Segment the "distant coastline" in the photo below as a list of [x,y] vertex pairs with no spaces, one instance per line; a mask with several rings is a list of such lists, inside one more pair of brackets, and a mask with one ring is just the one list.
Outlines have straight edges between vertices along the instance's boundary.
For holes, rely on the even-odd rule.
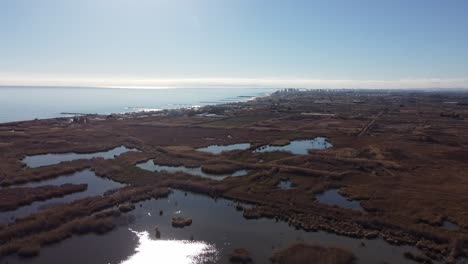
[[68,116],[93,114],[102,115],[157,111],[164,109],[190,108],[251,100],[257,97],[268,95],[278,89],[260,88],[190,88],[156,89],[113,88],[95,87],[21,86],[0,86],[0,123],[4,123],[61,117]]

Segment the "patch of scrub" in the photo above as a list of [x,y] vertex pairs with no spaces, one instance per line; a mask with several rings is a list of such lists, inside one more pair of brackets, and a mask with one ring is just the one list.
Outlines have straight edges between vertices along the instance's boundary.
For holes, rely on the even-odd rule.
[[[132,211],[117,218],[121,224],[115,230],[104,235],[89,234],[80,236],[74,236],[57,244],[42,248],[39,256],[29,259],[23,259],[16,256],[7,257],[3,260],[11,264],[18,263],[67,263],[71,264],[86,263],[166,263],[186,264],[191,263],[229,263],[229,255],[235,248],[245,248],[250,252],[254,263],[270,263],[269,259],[277,249],[283,249],[296,242],[303,242],[328,247],[342,248],[353,253],[357,258],[356,263],[370,264],[379,263],[413,263],[402,255],[407,251],[417,255],[421,254],[415,247],[391,245],[379,238],[370,240],[347,237],[321,231],[317,232],[308,232],[298,230],[284,222],[264,218],[252,220],[246,220],[240,211],[236,210],[232,201],[219,198],[215,200],[211,197],[175,190],[168,198],[144,201]],[[193,224],[182,229],[172,227],[171,222],[172,217],[193,218]],[[79,247],[80,254],[75,253]]]
[[25,217],[35,212],[53,205],[71,202],[80,199],[93,196],[101,195],[108,191],[124,187],[125,185],[106,178],[98,177],[95,173],[90,170],[85,170],[58,177],[57,178],[11,186],[12,187],[36,187],[50,185],[61,185],[69,183],[72,184],[87,184],[88,188],[84,191],[71,194],[60,197],[53,198],[43,201],[38,201],[26,206],[24,206],[12,211],[0,212],[0,223],[9,223],[14,222],[15,219]]
[[443,228],[451,231],[455,231],[460,229],[460,228],[456,223],[446,220],[444,222],[443,220],[442,226]]
[[293,154],[307,155],[309,150],[321,150],[326,149],[332,147],[332,145],[327,138],[321,137],[317,137],[309,140],[296,140],[292,141],[288,144],[283,146],[268,145],[257,148],[254,152],[260,153],[280,151],[289,152]]
[[293,183],[289,180],[282,180],[275,186],[279,189],[285,190],[294,189],[295,187],[294,183]]
[[130,149],[125,146],[120,146],[110,150],[101,152],[87,153],[53,153],[27,156],[21,160],[26,166],[30,168],[34,168],[43,166],[59,164],[59,163],[67,161],[71,161],[81,159],[89,159],[96,158],[100,157],[106,159],[112,159],[124,153],[132,151],[139,151],[136,149]]
[[138,167],[145,170],[155,172],[160,172],[165,171],[169,173],[174,173],[181,172],[192,175],[207,178],[214,180],[222,180],[228,177],[235,177],[244,176],[248,174],[248,170],[238,170],[233,173],[229,174],[214,174],[206,173],[199,167],[191,168],[183,166],[167,166],[163,165],[155,164],[153,160],[149,160],[149,161],[135,165]]
[[196,149],[199,151],[206,152],[214,154],[219,154],[224,151],[242,150],[246,150],[250,148],[252,144],[248,143],[238,143],[240,144],[222,145],[212,145],[202,148]]
[[350,200],[344,196],[340,194],[338,189],[331,189],[317,195],[316,198],[318,202],[331,205],[335,205],[340,207],[362,211],[363,211],[363,209],[360,204],[359,202]]

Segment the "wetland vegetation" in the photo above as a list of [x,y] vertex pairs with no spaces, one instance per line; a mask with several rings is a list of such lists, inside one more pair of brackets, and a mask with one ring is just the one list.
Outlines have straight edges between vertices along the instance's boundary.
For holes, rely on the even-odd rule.
[[[298,256],[322,258],[331,263],[411,263],[415,260],[427,263],[461,263],[468,254],[468,208],[466,203],[468,127],[466,120],[468,95],[462,92],[433,92],[360,90],[308,91],[287,90],[246,102],[186,109],[104,116],[86,115],[80,117],[84,122],[71,122],[67,117],[0,124],[0,235],[0,261],[11,263],[47,263],[57,261],[71,263],[135,263],[150,258],[165,262],[206,263],[250,260],[255,263],[289,263]],[[457,118],[441,113],[456,113]]]

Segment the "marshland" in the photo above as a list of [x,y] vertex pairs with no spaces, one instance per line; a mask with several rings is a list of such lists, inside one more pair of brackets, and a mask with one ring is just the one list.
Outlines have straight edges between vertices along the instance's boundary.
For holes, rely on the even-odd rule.
[[[81,115],[86,122],[74,122],[66,117],[0,124],[0,220],[0,263],[49,263],[55,261],[71,263],[138,263],[150,259],[168,263],[290,263],[300,256],[310,256],[326,263],[447,263],[463,262],[468,254],[467,181],[468,135],[467,111],[468,93],[457,91],[431,92],[380,90],[283,90],[250,101],[179,110],[174,115],[171,110],[127,115]],[[188,222],[174,228],[174,220]],[[223,117],[206,117],[205,113],[215,113]],[[457,113],[457,119],[442,113]],[[443,104],[456,98],[457,104]]]

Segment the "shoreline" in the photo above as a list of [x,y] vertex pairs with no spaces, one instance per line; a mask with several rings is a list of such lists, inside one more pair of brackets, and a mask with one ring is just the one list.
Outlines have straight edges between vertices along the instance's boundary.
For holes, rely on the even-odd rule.
[[[125,111],[107,114],[103,113],[70,112],[64,111],[60,112],[56,117],[38,118],[0,122],[0,126],[22,122],[30,122],[40,120],[54,119],[67,118],[75,116],[91,116],[104,117],[114,115],[121,115],[136,114],[140,113],[144,114],[161,112],[182,110],[212,106],[217,106],[227,104],[232,104],[253,101],[258,98],[269,97],[273,92],[291,89],[304,92],[310,91],[335,92],[354,92],[358,93],[367,92],[375,92],[379,93],[392,92],[410,93],[415,92],[419,93],[422,92],[461,93],[467,92],[468,88],[418,88],[407,90],[409,89],[369,89],[367,88],[363,89],[349,88],[319,89],[295,88],[274,88],[275,90],[260,96],[238,95],[239,100],[235,101],[224,102],[222,98],[218,103],[210,103],[202,106],[196,105],[189,107],[159,108],[135,107],[125,106],[125,108],[136,108],[141,109],[136,111]],[[28,89],[36,87],[40,89],[41,88],[64,89],[68,88],[73,89],[82,89],[87,90],[100,89],[133,90],[131,89],[142,90],[152,90],[150,89],[128,88],[86,87],[44,86],[0,86],[0,89],[9,87],[12,88]],[[214,88],[159,88],[154,90],[187,89],[216,89]],[[249,88],[247,89],[268,90],[272,90],[272,88]],[[227,89],[246,89],[244,88],[224,88]]]
[[[261,95],[258,96],[254,95],[245,95],[241,93],[232,97],[229,96],[225,98],[218,99],[218,101],[208,102],[198,101],[191,104],[187,104],[168,108],[161,108],[138,106],[122,106],[122,110],[117,112],[103,113],[98,112],[88,113],[85,111],[81,112],[71,112],[66,110],[56,113],[56,116],[52,116],[43,118],[35,118],[15,120],[3,122],[0,122],[0,126],[4,124],[21,122],[25,122],[48,119],[64,118],[76,116],[96,116],[103,117],[111,115],[122,115],[138,113],[147,113],[163,111],[177,110],[198,108],[204,106],[225,104],[243,102],[253,100],[258,97],[267,96],[272,93],[272,89],[264,88],[249,88],[249,90],[254,90],[263,91]],[[39,87],[21,86],[20,89],[48,89],[48,88],[61,90],[62,89],[75,89],[87,91],[92,91],[98,89],[106,91],[106,89],[112,89],[132,91],[133,88],[124,88],[82,87],[53,87],[43,86]],[[188,90],[193,91],[194,88],[173,88],[180,90]],[[195,89],[208,90],[212,90],[216,88],[197,88]],[[134,89],[137,90],[151,91],[151,89]],[[246,90],[241,88],[233,90]],[[6,88],[0,86],[0,94],[2,88]],[[11,87],[12,89],[17,87]]]

